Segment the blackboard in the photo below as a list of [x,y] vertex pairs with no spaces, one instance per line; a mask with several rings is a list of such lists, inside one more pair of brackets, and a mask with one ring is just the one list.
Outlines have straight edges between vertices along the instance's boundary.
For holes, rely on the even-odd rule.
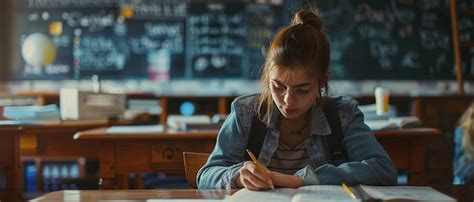
[[[244,0],[211,1],[197,0],[71,0],[21,0],[16,2],[17,26],[19,30],[19,47],[30,34],[39,32],[49,35],[58,48],[58,55],[53,63],[45,67],[35,67],[22,60],[16,74],[17,79],[75,79],[88,78],[94,74],[107,79],[154,79],[158,80],[181,79],[234,78],[243,79],[256,78],[263,61],[261,49],[272,35],[289,19],[283,11],[285,7],[283,1],[263,2]],[[51,34],[50,25],[59,22],[64,29],[60,35]]]
[[[320,8],[323,19],[327,25],[325,31],[330,39],[331,47],[331,62],[332,78],[337,79],[375,80],[388,79],[417,80],[454,79],[449,6],[448,0],[327,0],[321,1],[275,0],[269,1],[235,0],[217,1],[201,0],[35,0],[19,0],[17,4],[17,26],[19,30],[19,46],[29,34],[36,32],[48,33],[48,28],[52,22],[61,21],[64,27],[61,35],[51,37],[59,49],[59,54],[54,63],[44,68],[34,68],[21,61],[16,76],[20,79],[75,79],[86,78],[95,73],[103,78],[120,79],[146,79],[154,76],[158,65],[169,64],[169,79],[255,79],[263,62],[262,47],[267,46],[269,40],[280,27],[288,24],[292,12],[308,4],[317,4]],[[129,8],[133,8],[133,17],[126,17]]]
[[331,56],[331,67],[333,78],[348,79],[369,79],[376,80],[383,79],[422,80],[439,79],[454,79],[453,55],[452,51],[449,0],[416,0],[412,1],[400,0],[329,0],[327,1],[319,1],[318,5],[321,9],[323,18],[327,25],[326,31],[330,39],[332,51]]

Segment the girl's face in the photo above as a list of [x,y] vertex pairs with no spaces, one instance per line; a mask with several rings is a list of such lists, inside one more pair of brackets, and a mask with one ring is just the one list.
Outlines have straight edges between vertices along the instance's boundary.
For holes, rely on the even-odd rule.
[[290,70],[286,68],[278,68],[270,73],[270,86],[269,86],[273,101],[275,102],[279,110],[284,117],[288,119],[295,119],[302,118],[314,103],[317,97],[318,86],[314,79],[310,78],[307,72],[302,68],[295,67]]

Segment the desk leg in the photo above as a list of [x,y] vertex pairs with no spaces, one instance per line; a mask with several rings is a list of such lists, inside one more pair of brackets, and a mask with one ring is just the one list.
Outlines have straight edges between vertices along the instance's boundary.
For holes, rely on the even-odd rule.
[[0,201],[12,201],[14,202],[19,201],[23,201],[22,196],[21,183],[21,172],[20,163],[19,147],[18,134],[14,133],[15,134],[10,133],[5,135],[1,134],[0,137],[0,150],[1,148],[0,157],[0,161],[4,176],[0,176],[4,178],[6,182],[4,190],[0,190]]
[[144,183],[143,174],[141,173],[136,173],[135,178],[135,189],[144,189]]
[[100,174],[99,188],[103,190],[106,189],[114,189],[115,187],[115,180],[114,153],[114,143],[112,142],[104,142],[106,141],[102,142],[101,143],[99,150],[99,176]]
[[426,149],[426,145],[424,141],[420,140],[415,140],[417,141],[411,141],[410,150],[410,156],[411,154],[410,161],[410,169],[408,177],[408,184],[411,185],[424,185],[425,183],[425,167],[426,159],[425,161]]
[[13,173],[14,183],[14,189],[16,193],[13,201],[15,201],[15,199],[19,199],[16,201],[23,201],[25,200],[23,196],[23,186],[21,182],[22,182],[24,178],[23,179],[22,173],[23,175],[23,165],[21,164],[20,155],[20,149],[19,144],[20,146],[19,137],[19,133],[14,139],[14,145],[18,145],[15,149],[14,167],[15,166]]
[[116,178],[115,183],[116,181],[115,188],[115,189],[120,190],[124,190],[129,189],[128,186],[129,183],[128,178],[128,174],[116,174]]

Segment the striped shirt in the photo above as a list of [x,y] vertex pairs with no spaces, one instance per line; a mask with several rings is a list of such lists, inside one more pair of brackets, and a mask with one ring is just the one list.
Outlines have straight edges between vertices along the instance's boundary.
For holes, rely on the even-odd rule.
[[290,147],[284,144],[281,140],[278,145],[277,149],[271,158],[270,163],[269,161],[268,167],[270,170],[286,174],[292,175],[301,169],[310,164],[310,159],[307,153],[306,148],[307,144],[309,143],[309,139],[307,139],[301,143],[293,148]]

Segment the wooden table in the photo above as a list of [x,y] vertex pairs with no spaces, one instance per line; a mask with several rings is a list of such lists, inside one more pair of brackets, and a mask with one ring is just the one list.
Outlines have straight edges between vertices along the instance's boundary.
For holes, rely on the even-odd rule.
[[[424,185],[428,184],[426,175],[427,175],[426,165],[427,163],[426,157],[428,149],[429,141],[436,138],[441,138],[442,134],[439,130],[431,128],[416,128],[412,129],[407,129],[376,132],[374,133],[377,139],[387,152],[399,171],[406,171],[408,174],[407,184],[412,185]],[[446,171],[446,174],[451,175],[451,171]],[[450,162],[442,162],[445,163],[452,163]]]
[[[62,191],[52,192],[37,198],[33,201],[40,201],[89,201],[112,200],[122,200],[145,201],[148,199],[223,199],[227,195],[231,195],[238,190],[202,190],[185,189],[181,190],[117,190],[119,191],[111,190],[102,190]],[[434,188],[443,193],[455,198],[458,202],[471,201],[474,199],[474,185],[466,186],[444,185],[432,186]]]
[[183,189],[181,190],[80,190],[69,190],[52,192],[44,195],[33,200],[46,201],[89,201],[112,200],[124,200],[145,201],[148,199],[223,199],[227,195],[231,195],[238,190],[226,190],[222,189],[216,190],[203,190]]
[[5,182],[3,189],[0,186],[0,201],[20,201],[21,197],[20,178],[20,174],[19,151],[17,146],[18,144],[18,135],[19,133],[18,126],[0,126],[0,170],[3,172],[0,172],[0,179],[4,178]]
[[[125,134],[115,135],[107,134],[106,128],[100,128],[77,133],[74,137],[74,139],[100,141],[100,153],[99,157],[100,165],[100,174],[101,180],[100,185],[102,189],[128,189],[128,173],[157,172],[164,172],[168,174],[184,174],[184,170],[182,152],[200,152],[207,153],[211,152],[214,147],[218,131],[170,132],[166,132],[154,134]],[[376,132],[375,134],[377,138],[387,151],[399,170],[404,170],[408,172],[408,184],[413,185],[417,185],[426,184],[423,177],[425,169],[424,164],[425,160],[426,140],[442,135],[437,129],[421,128],[418,129],[410,129]],[[141,183],[137,183],[139,189]]]
[[22,156],[47,156],[51,157],[64,156],[74,156],[93,157],[97,157],[97,144],[90,142],[82,142],[74,141],[73,137],[76,132],[95,128],[104,127],[115,125],[120,125],[133,124],[135,121],[113,121],[105,119],[99,120],[62,121],[60,122],[47,123],[43,125],[24,125],[19,127],[20,133],[20,152]]
[[[175,174],[184,175],[184,170],[182,152],[199,152],[210,153],[214,147],[218,130],[183,132],[176,131],[174,132],[166,132],[154,134],[127,134],[113,135],[107,134],[106,128],[100,128],[77,133],[74,137],[74,139],[100,141],[99,162],[100,171],[99,174],[101,179],[100,184],[102,189],[128,189],[128,173],[163,172],[171,175]],[[142,184],[140,176],[136,187],[141,188]]]
[[[19,139],[20,157],[21,161],[28,161],[28,160],[36,162],[36,184],[37,190],[41,191],[43,186],[42,165],[42,161],[56,161],[60,162],[64,161],[68,162],[72,161],[83,162],[86,160],[99,160],[99,142],[86,142],[74,141],[73,137],[76,132],[90,129],[110,126],[115,125],[123,125],[132,124],[136,122],[135,120],[122,120],[118,121],[114,120],[102,119],[100,120],[91,120],[65,121],[49,123],[42,125],[24,125],[19,127]],[[79,176],[82,177],[85,175],[85,166],[79,166]]]

